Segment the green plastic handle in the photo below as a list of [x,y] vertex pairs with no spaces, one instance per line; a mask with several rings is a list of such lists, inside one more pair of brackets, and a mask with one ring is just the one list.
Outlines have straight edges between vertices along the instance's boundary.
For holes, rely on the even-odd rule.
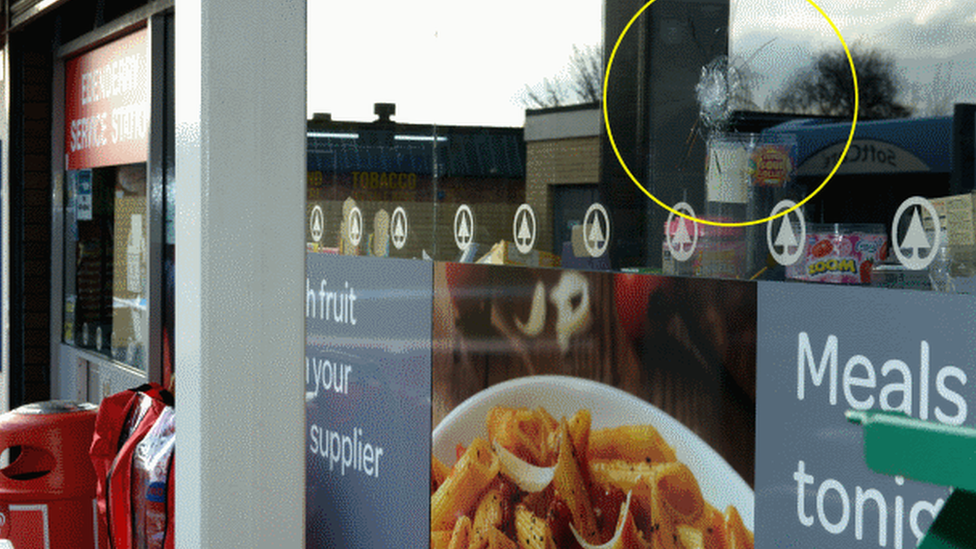
[[875,410],[848,410],[845,415],[850,422],[861,425],[864,430],[864,453],[867,466],[876,472],[891,475],[899,475],[917,480],[976,492],[976,429],[942,424],[913,418],[898,412]]

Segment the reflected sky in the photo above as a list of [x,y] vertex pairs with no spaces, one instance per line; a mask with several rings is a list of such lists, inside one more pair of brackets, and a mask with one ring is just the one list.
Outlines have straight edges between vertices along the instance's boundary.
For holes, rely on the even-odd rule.
[[335,119],[373,120],[373,102],[396,102],[398,122],[523,126],[525,109],[518,101],[524,86],[563,71],[575,45],[599,45],[602,35],[602,2],[598,0],[497,0],[488,3],[465,0],[438,0],[351,2],[308,0],[308,112],[331,112]]
[[[953,102],[976,101],[976,0],[956,0],[949,2],[930,0],[819,0],[818,4],[839,29],[848,45],[879,49],[893,55],[900,69],[903,85],[900,101],[914,107],[919,115],[938,114]],[[824,18],[805,0],[751,0],[732,2],[731,53],[757,75],[754,85],[754,101],[764,107],[769,94],[781,88],[793,71],[809,62],[817,52],[840,47],[840,42]]]
[[[582,47],[602,43],[602,4],[601,0],[497,0],[489,4],[467,0],[419,0],[407,3],[390,0],[357,3],[308,0],[308,113],[329,112],[335,119],[373,120],[373,102],[397,102],[396,121],[421,123],[520,126],[524,124],[524,88],[566,73],[574,45]],[[976,0],[820,0],[817,4],[830,16],[849,44],[878,48],[896,56],[904,83],[900,101],[915,107],[917,115],[940,114],[955,101],[976,102]],[[782,87],[794,70],[809,63],[822,49],[839,47],[839,42],[827,22],[807,0],[731,0],[730,53],[753,72],[753,100],[761,107],[767,106],[770,94]]]

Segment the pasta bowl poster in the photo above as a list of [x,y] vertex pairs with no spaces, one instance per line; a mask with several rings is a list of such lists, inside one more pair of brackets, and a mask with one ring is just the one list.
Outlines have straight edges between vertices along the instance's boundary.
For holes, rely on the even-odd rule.
[[756,293],[754,284],[614,273],[437,263],[434,276],[432,402],[431,547],[521,547],[752,548],[754,523]]

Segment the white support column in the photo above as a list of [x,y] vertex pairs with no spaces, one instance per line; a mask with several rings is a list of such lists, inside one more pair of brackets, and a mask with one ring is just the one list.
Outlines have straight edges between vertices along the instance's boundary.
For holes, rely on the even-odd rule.
[[270,547],[280,549],[304,547],[304,346],[305,24],[305,0],[179,0],[176,7],[176,362],[178,449],[176,456],[176,544],[178,548]]

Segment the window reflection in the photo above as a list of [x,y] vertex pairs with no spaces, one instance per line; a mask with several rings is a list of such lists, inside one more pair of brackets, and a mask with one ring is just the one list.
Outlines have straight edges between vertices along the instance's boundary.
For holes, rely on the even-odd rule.
[[462,251],[456,242],[452,224],[458,207],[463,204],[476,211],[478,223],[468,227],[472,244],[470,254],[484,255],[495,242],[503,239],[513,207],[525,199],[525,149],[522,128],[471,126],[443,126],[395,122],[396,105],[376,104],[377,117],[373,122],[335,121],[330,115],[316,115],[308,122],[308,216],[318,207],[323,213],[325,226],[319,236],[310,223],[307,236],[310,249],[326,252],[387,257],[457,259]]
[[[791,0],[659,2],[645,10],[617,43],[641,4],[611,0],[558,6],[566,25],[543,25],[557,8],[544,2],[487,12],[470,3],[377,6],[369,9],[310,3],[309,21],[347,21],[326,32],[309,32],[308,248],[333,253],[592,269],[622,269],[713,278],[819,280],[801,272],[824,235],[863,234],[878,250],[858,260],[858,271],[843,282],[872,284],[872,267],[890,263],[890,246],[901,241],[908,228],[895,226],[894,213],[910,195],[936,199],[972,191],[976,164],[964,144],[975,135],[968,103],[976,102],[971,36],[976,27],[976,2],[919,5],[902,0],[866,3],[823,0],[815,5]],[[651,201],[636,181],[668,208],[682,204],[709,223],[741,223],[768,218],[784,200],[800,203],[836,168],[829,185],[801,207],[805,222],[817,225],[794,244],[782,222],[734,228],[673,221],[674,213]],[[365,38],[357,21],[370,21],[371,35],[396,46],[379,55],[365,50],[325,62],[319,54]],[[861,75],[859,125],[844,162],[837,166],[851,126],[853,83],[838,33],[842,34]],[[674,255],[670,231],[684,230],[691,253]],[[603,105],[604,68],[613,45],[617,47]],[[804,267],[784,264],[778,258],[791,257],[802,246]],[[950,241],[950,252],[965,253]]]
[[145,351],[146,335],[143,331],[143,322],[147,311],[146,274],[147,248],[146,163],[67,171],[65,255],[65,303],[64,342],[99,353],[137,368],[145,368]]

